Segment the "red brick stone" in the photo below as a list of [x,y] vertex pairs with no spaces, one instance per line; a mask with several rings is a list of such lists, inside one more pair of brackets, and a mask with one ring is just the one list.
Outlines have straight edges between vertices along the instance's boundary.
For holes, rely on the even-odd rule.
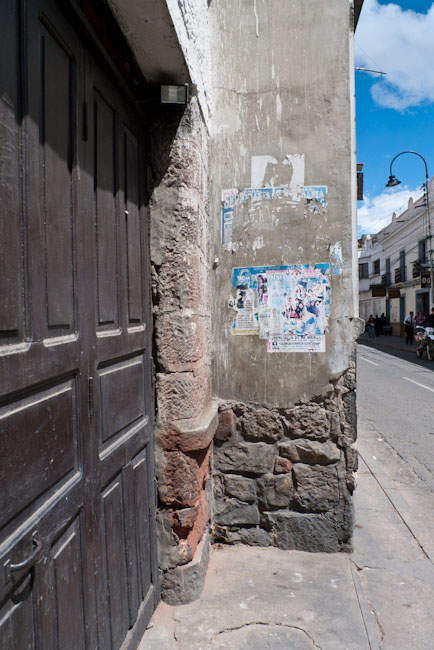
[[226,409],[221,411],[220,410],[218,424],[215,435],[215,439],[222,441],[226,441],[231,438],[235,431],[234,413],[233,413],[232,409]]
[[159,493],[160,499],[163,503],[186,507],[194,507],[199,496],[199,465],[196,459],[177,451],[170,452],[165,452],[159,480]]
[[159,473],[159,497],[162,502],[177,507],[194,507],[204,489],[209,472],[209,462],[211,450],[210,449],[185,454],[179,451],[173,451],[163,452],[163,455]]
[[288,473],[290,472],[292,468],[292,464],[290,460],[280,457],[276,457],[274,467],[274,473],[277,474],[283,474]]
[[178,449],[185,452],[193,451],[208,448],[214,436],[218,420],[216,403],[212,401],[208,408],[197,418],[185,420],[181,420],[164,425],[160,429],[160,438],[163,445],[166,450],[174,450]]

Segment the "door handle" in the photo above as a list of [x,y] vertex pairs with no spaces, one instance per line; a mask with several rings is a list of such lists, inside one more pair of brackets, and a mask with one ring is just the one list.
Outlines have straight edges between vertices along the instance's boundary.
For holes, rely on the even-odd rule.
[[5,582],[7,583],[11,581],[13,573],[31,568],[38,558],[42,545],[37,539],[35,534],[32,538],[33,549],[31,553],[27,558],[22,561],[18,563],[12,563],[9,558],[4,565],[5,575]]

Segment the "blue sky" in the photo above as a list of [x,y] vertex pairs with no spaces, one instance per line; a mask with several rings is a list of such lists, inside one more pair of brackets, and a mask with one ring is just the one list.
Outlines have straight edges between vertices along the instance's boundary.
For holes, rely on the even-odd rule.
[[355,37],[356,66],[387,72],[386,76],[374,75],[356,70],[357,149],[357,160],[364,163],[365,199],[358,204],[359,233],[375,233],[390,221],[393,212],[405,208],[410,196],[418,197],[425,175],[423,162],[415,155],[403,155],[396,160],[393,166],[393,172],[403,183],[391,191],[384,187],[388,179],[390,162],[395,155],[404,150],[415,150],[426,158],[430,177],[434,176],[434,0],[365,0]]

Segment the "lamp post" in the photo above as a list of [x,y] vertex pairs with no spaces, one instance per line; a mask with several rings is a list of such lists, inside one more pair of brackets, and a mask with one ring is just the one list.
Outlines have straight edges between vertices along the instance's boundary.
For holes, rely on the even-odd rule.
[[426,202],[428,217],[428,234],[427,238],[429,242],[429,261],[430,283],[430,302],[432,303],[433,300],[434,284],[433,255],[431,225],[430,207],[429,196],[429,178],[427,164],[425,159],[422,155],[415,151],[403,151],[396,155],[392,160],[390,164],[390,173],[388,182],[385,187],[393,187],[401,183],[392,173],[392,166],[395,160],[400,156],[404,154],[413,154],[422,159],[425,167],[425,178]]

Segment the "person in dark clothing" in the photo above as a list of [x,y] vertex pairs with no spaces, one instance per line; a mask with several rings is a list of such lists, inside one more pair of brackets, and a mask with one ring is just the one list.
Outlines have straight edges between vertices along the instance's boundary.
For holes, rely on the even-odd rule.
[[425,320],[423,324],[425,328],[426,327],[434,327],[434,307],[433,307],[431,312]]
[[406,339],[406,344],[408,344],[412,345],[413,343],[414,329],[415,322],[414,315],[414,311],[410,311],[409,315],[405,317],[404,324]]
[[387,321],[386,317],[384,313],[382,313],[380,317],[380,334],[383,334],[383,329],[386,324],[387,326]]
[[375,318],[375,324],[374,326],[375,330],[375,334],[376,336],[380,336],[381,323],[378,315],[376,315]]

